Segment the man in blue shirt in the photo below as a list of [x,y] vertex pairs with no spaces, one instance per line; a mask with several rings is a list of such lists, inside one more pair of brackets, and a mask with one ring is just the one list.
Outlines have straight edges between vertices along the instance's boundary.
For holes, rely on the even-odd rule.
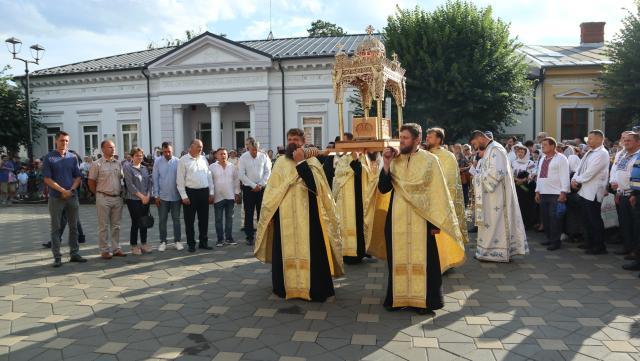
[[51,221],[51,241],[54,260],[53,268],[62,266],[60,250],[60,240],[62,212],[65,211],[69,227],[70,262],[83,263],[87,261],[79,255],[78,232],[77,225],[79,214],[79,204],[77,194],[77,190],[81,183],[81,175],[77,157],[68,151],[70,137],[68,133],[61,131],[55,137],[56,148],[44,157],[43,170],[44,182],[49,188],[49,196],[48,205]]
[[181,242],[181,232],[180,219],[181,199],[177,189],[176,177],[179,159],[173,155],[173,149],[171,143],[167,142],[162,142],[162,156],[157,158],[154,163],[152,175],[153,181],[153,194],[159,214],[159,229],[161,245],[157,248],[161,252],[166,251],[168,213],[171,212],[173,227],[173,233],[176,250],[182,250],[184,247]]

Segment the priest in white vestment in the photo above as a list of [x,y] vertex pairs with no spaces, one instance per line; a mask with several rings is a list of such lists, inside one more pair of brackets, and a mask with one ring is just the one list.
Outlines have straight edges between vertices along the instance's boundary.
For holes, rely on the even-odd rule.
[[475,206],[476,224],[478,228],[476,258],[482,261],[503,262],[509,262],[513,256],[527,254],[529,250],[526,238],[525,228],[522,220],[514,183],[513,174],[506,150],[502,145],[486,136],[482,131],[474,131],[471,136],[470,142],[476,149],[483,150],[484,154],[478,165],[478,172],[473,179],[473,183],[475,194]]

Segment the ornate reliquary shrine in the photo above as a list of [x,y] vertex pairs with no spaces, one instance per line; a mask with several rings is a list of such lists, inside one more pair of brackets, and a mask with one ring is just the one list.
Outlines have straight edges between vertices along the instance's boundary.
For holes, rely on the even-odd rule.
[[[391,119],[382,117],[382,105],[386,89],[392,94],[397,109],[398,119],[398,130],[402,125],[402,110],[406,101],[406,84],[405,71],[398,60],[398,56],[394,53],[391,60],[387,58],[384,44],[372,34],[374,30],[370,25],[367,29],[368,37],[359,44],[354,55],[349,56],[341,49],[336,55],[336,60],[333,70],[333,85],[335,102],[338,106],[338,116],[341,141],[336,143],[336,151],[348,151],[356,149],[381,150],[388,146],[397,146],[400,141],[392,139]],[[361,105],[365,116],[352,118],[352,130],[354,141],[344,141],[344,87],[356,87],[361,95]],[[375,115],[371,117],[372,104],[375,100]]]

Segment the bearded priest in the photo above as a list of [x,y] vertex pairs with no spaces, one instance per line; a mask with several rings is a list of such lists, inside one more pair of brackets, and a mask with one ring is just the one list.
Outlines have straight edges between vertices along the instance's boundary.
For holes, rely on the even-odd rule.
[[256,243],[254,253],[259,260],[272,264],[272,275],[273,293],[282,298],[291,299],[298,298],[310,301],[323,302],[335,294],[331,276],[340,276],[343,271],[341,241],[334,201],[320,162],[304,148],[304,130],[293,128],[287,132],[287,147],[285,156],[278,158],[274,165],[264,193],[261,215],[258,225]]
[[[427,314],[443,307],[442,276],[440,253],[448,254],[449,266],[454,267],[462,264],[465,258],[464,247],[456,214],[443,173],[436,156],[419,148],[422,130],[418,124],[408,122],[400,128],[400,148],[399,152],[393,148],[386,148],[383,154],[383,168],[379,177],[378,189],[383,194],[391,192],[384,229],[385,251],[389,274],[387,291],[384,306],[387,310],[391,311],[406,307],[414,308],[420,314]],[[441,242],[436,243],[436,235],[442,238]],[[375,237],[371,242],[376,242],[380,238]]]

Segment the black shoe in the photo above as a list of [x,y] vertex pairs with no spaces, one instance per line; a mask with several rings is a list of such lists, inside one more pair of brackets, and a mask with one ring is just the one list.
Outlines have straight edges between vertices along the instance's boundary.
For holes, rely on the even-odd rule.
[[192,253],[196,251],[196,249],[194,245],[189,245],[188,248],[188,252]]
[[416,310],[417,314],[422,315],[435,315],[435,312],[430,309],[426,308],[416,308]]
[[586,250],[591,248],[590,247],[590,246],[586,244],[581,244],[577,246],[577,248]]
[[54,262],[52,266],[55,268],[58,268],[62,266],[62,262],[60,258],[56,258],[55,257]]
[[48,248],[50,249],[52,247],[51,242],[45,242],[47,243],[42,243],[42,245],[44,248]]
[[78,243],[85,243],[86,241],[86,239],[84,235],[83,236],[79,236],[78,239]]
[[614,251],[615,256],[616,255],[620,255],[625,256],[630,254],[631,252],[632,251],[624,250],[624,249],[622,250]]
[[87,261],[88,260],[84,258],[79,255],[72,255],[70,258],[70,262],[79,263],[86,263]]
[[198,248],[208,250],[212,250],[213,248],[214,247],[209,246],[206,244],[199,244]]
[[585,251],[585,254],[592,255],[597,255],[606,254],[608,253],[606,249],[607,248],[593,248]]
[[628,263],[626,263],[621,267],[625,270],[633,271],[637,271],[640,270],[640,263],[639,259]]
[[557,250],[561,248],[561,245],[556,243],[554,244],[550,244],[547,248],[548,251],[553,251]]
[[551,241],[544,241],[546,242],[541,242],[541,245],[544,246],[549,246],[553,244],[553,242]]

